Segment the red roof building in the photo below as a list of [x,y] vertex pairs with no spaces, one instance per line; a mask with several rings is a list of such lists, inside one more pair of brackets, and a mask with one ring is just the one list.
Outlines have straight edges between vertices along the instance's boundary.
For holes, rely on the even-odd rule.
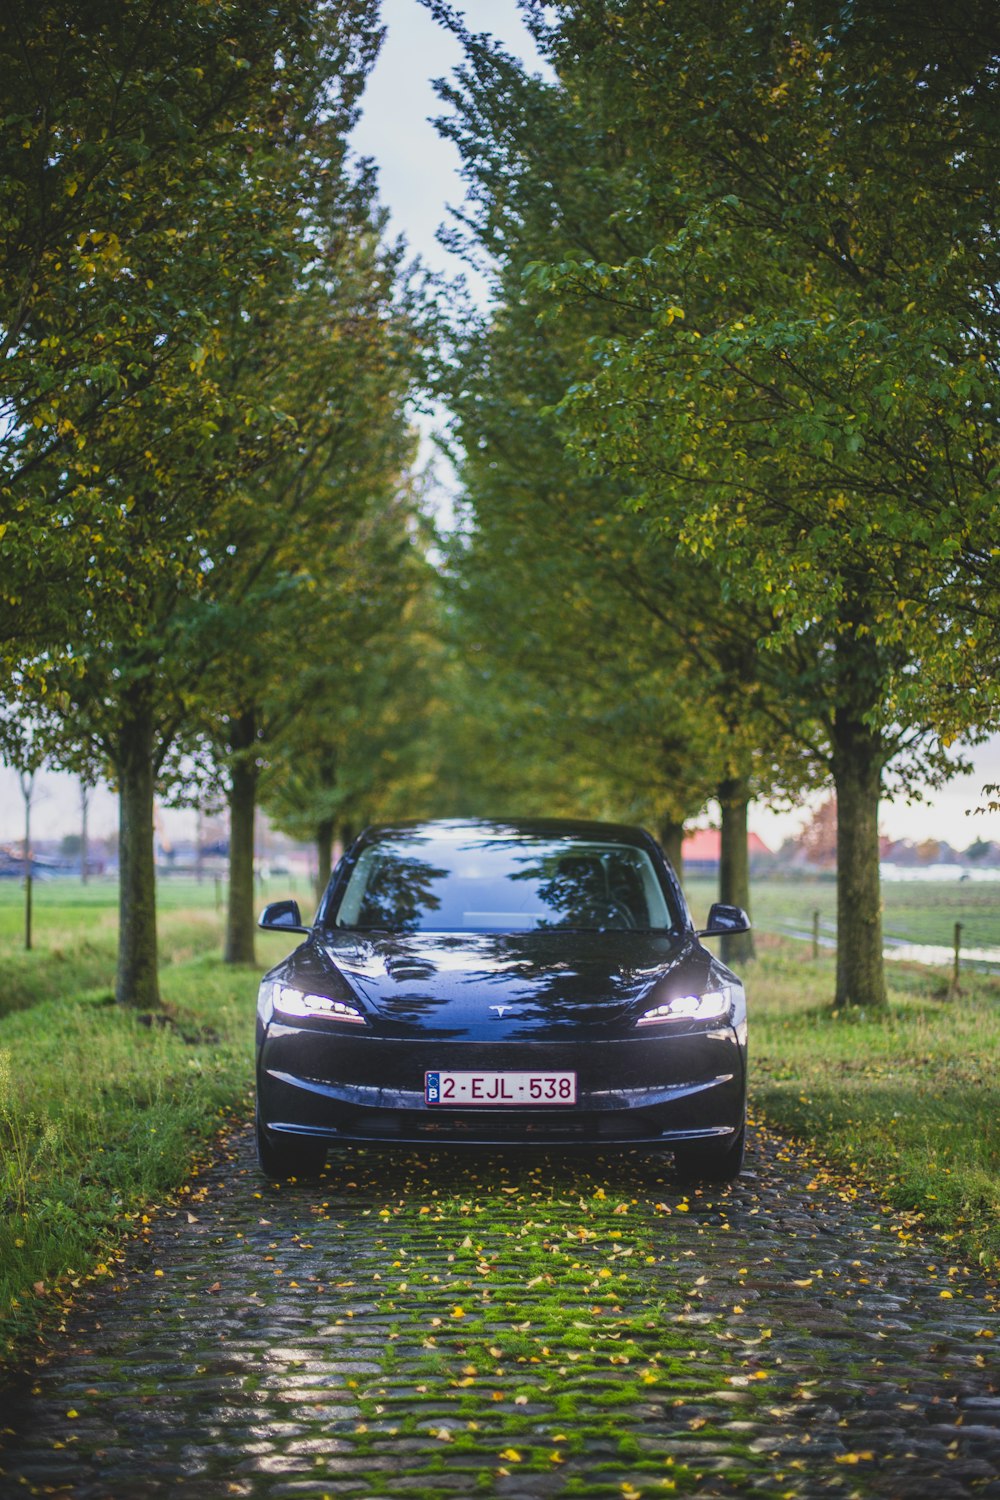
[[[683,840],[682,851],[682,859],[685,866],[704,865],[718,866],[721,854],[721,832],[717,829],[699,829],[694,831]],[[752,832],[748,834],[748,852],[751,859],[757,856],[767,856],[772,852],[756,834]]]

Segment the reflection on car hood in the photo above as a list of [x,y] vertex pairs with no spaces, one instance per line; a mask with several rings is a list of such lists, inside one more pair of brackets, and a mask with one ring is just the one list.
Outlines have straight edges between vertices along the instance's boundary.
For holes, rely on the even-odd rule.
[[603,1034],[668,995],[707,987],[716,964],[691,936],[627,932],[537,932],[512,934],[316,934],[315,958],[342,975],[368,1011],[374,1011],[393,1032],[487,1039],[560,1036],[581,1028]]

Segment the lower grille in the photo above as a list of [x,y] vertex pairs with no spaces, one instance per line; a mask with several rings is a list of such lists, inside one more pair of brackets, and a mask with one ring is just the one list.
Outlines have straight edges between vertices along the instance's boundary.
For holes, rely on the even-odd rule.
[[627,1116],[598,1113],[561,1118],[550,1112],[540,1119],[533,1120],[481,1111],[451,1114],[399,1111],[365,1110],[340,1113],[338,1128],[344,1135],[384,1139],[399,1139],[519,1141],[537,1139],[552,1142],[596,1139],[646,1140],[660,1132],[644,1111],[631,1111]]

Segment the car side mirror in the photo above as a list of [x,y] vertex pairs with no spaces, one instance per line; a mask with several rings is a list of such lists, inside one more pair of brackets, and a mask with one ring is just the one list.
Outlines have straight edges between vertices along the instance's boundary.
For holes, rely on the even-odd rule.
[[748,932],[752,927],[747,913],[740,907],[723,903],[714,903],[710,908],[707,927],[696,934],[700,937],[722,936]]
[[258,927],[264,930],[285,932],[308,933],[311,929],[303,925],[299,906],[296,900],[289,899],[269,903],[265,906],[258,920]]

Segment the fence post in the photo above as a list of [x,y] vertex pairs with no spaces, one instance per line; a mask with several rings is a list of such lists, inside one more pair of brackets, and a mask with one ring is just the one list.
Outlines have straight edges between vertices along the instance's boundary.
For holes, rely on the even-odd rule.
[[949,996],[957,996],[960,992],[959,980],[960,972],[960,959],[961,935],[963,926],[962,922],[956,922],[954,929],[954,947],[953,970],[951,984],[949,988]]
[[812,934],[812,956],[813,960],[817,960],[819,956],[819,939],[820,917],[820,912],[817,908],[813,913]]
[[33,885],[30,863],[25,878],[25,950],[32,951],[32,920],[33,914],[32,907]]

